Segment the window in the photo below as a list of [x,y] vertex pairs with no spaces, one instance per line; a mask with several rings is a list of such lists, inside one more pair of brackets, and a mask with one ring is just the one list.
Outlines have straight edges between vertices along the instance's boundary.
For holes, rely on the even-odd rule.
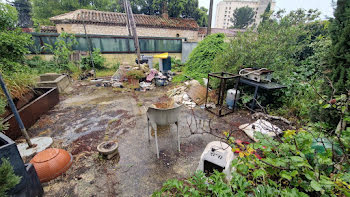
[[229,10],[231,10],[231,7],[229,7]]
[[225,14],[227,14],[227,11],[225,11]]

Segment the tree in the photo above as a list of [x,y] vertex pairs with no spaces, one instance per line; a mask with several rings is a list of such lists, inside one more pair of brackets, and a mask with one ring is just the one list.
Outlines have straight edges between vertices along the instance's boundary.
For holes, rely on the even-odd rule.
[[350,32],[350,0],[337,0],[337,7],[334,14],[335,18],[331,20],[330,30],[332,42],[332,49],[330,65],[329,69],[332,71],[329,75],[335,89],[340,93],[347,93],[350,89],[350,36],[349,38]]
[[246,28],[255,21],[254,17],[255,13],[253,9],[247,6],[239,8],[238,8],[234,10],[233,14],[233,18],[231,18],[231,21],[234,23],[233,28],[244,29]]
[[207,27],[208,25],[208,9],[204,8],[206,7],[200,7],[202,8],[197,8],[192,17],[194,18],[200,27]]
[[[48,25],[52,23],[49,20],[49,18],[54,16],[79,9],[91,9],[103,11],[124,12],[124,0],[63,0],[59,1],[55,0],[33,0],[33,18],[34,22],[41,24]],[[132,10],[134,14],[159,15],[163,14],[163,9],[165,5],[167,9],[169,17],[174,17],[191,18],[195,19],[200,26],[207,26],[207,9],[198,7],[198,0],[131,0],[130,3]],[[25,0],[15,0],[18,1],[27,1]]]
[[29,1],[30,0],[15,0],[13,3],[13,4],[16,8],[18,12],[18,26],[24,28],[32,27],[33,23],[31,19],[31,11],[32,7]]
[[[33,0],[33,18],[34,22],[41,24],[47,25],[51,24],[48,18],[58,15],[79,9],[90,9],[102,11],[121,11],[123,6],[122,0],[114,1],[116,0],[63,0],[59,1],[55,0]],[[141,2],[138,0],[136,1],[131,1],[132,8],[136,11],[137,9],[137,3]]]
[[0,3],[0,31],[2,31],[15,28],[16,23],[18,18],[16,9],[8,4],[6,4]]
[[271,13],[271,2],[269,2],[268,5],[265,10],[263,15],[262,16],[262,22],[264,22],[269,19],[269,18],[271,14],[270,11]]

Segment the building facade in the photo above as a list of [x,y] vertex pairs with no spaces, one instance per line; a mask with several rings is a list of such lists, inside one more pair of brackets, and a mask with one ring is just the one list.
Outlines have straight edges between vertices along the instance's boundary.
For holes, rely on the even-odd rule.
[[[127,18],[125,13],[106,12],[91,10],[80,9],[68,13],[52,17],[50,19],[56,26],[57,33],[65,32],[75,34],[84,34],[86,29],[87,34],[109,35],[126,36],[130,35],[127,26]],[[198,41],[198,31],[199,27],[197,23],[194,19],[170,18],[166,15],[160,16],[154,16],[138,14],[134,14],[137,31],[138,36],[155,37],[177,37],[186,38],[187,41]]]
[[255,12],[255,21],[253,24],[257,25],[260,23],[261,19],[261,15],[263,14],[269,3],[271,3],[271,11],[273,11],[276,3],[275,0],[223,0],[217,4],[216,15],[215,24],[215,28],[222,28],[227,29],[233,26],[233,22],[231,20],[233,17],[233,13],[235,9],[247,6],[252,8]]

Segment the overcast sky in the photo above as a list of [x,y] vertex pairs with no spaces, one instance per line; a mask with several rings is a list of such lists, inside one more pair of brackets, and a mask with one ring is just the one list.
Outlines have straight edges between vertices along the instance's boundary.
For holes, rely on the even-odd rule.
[[[284,9],[288,12],[292,10],[295,10],[299,8],[310,9],[317,9],[321,11],[321,18],[332,17],[333,15],[332,0],[276,0],[276,9]],[[203,7],[209,8],[210,0],[199,0],[200,7],[201,6],[205,6]],[[214,0],[213,24],[215,22],[216,6],[218,2],[222,1],[220,0]]]

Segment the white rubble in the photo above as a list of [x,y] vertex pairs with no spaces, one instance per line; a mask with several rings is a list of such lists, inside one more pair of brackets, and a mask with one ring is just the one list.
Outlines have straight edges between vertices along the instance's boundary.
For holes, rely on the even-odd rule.
[[243,130],[250,138],[256,142],[259,140],[254,137],[255,132],[259,132],[263,134],[266,134],[271,137],[275,137],[277,133],[278,134],[282,133],[282,130],[275,125],[274,125],[267,121],[262,119],[260,119],[255,122],[251,124],[244,124],[239,127],[239,129]]

